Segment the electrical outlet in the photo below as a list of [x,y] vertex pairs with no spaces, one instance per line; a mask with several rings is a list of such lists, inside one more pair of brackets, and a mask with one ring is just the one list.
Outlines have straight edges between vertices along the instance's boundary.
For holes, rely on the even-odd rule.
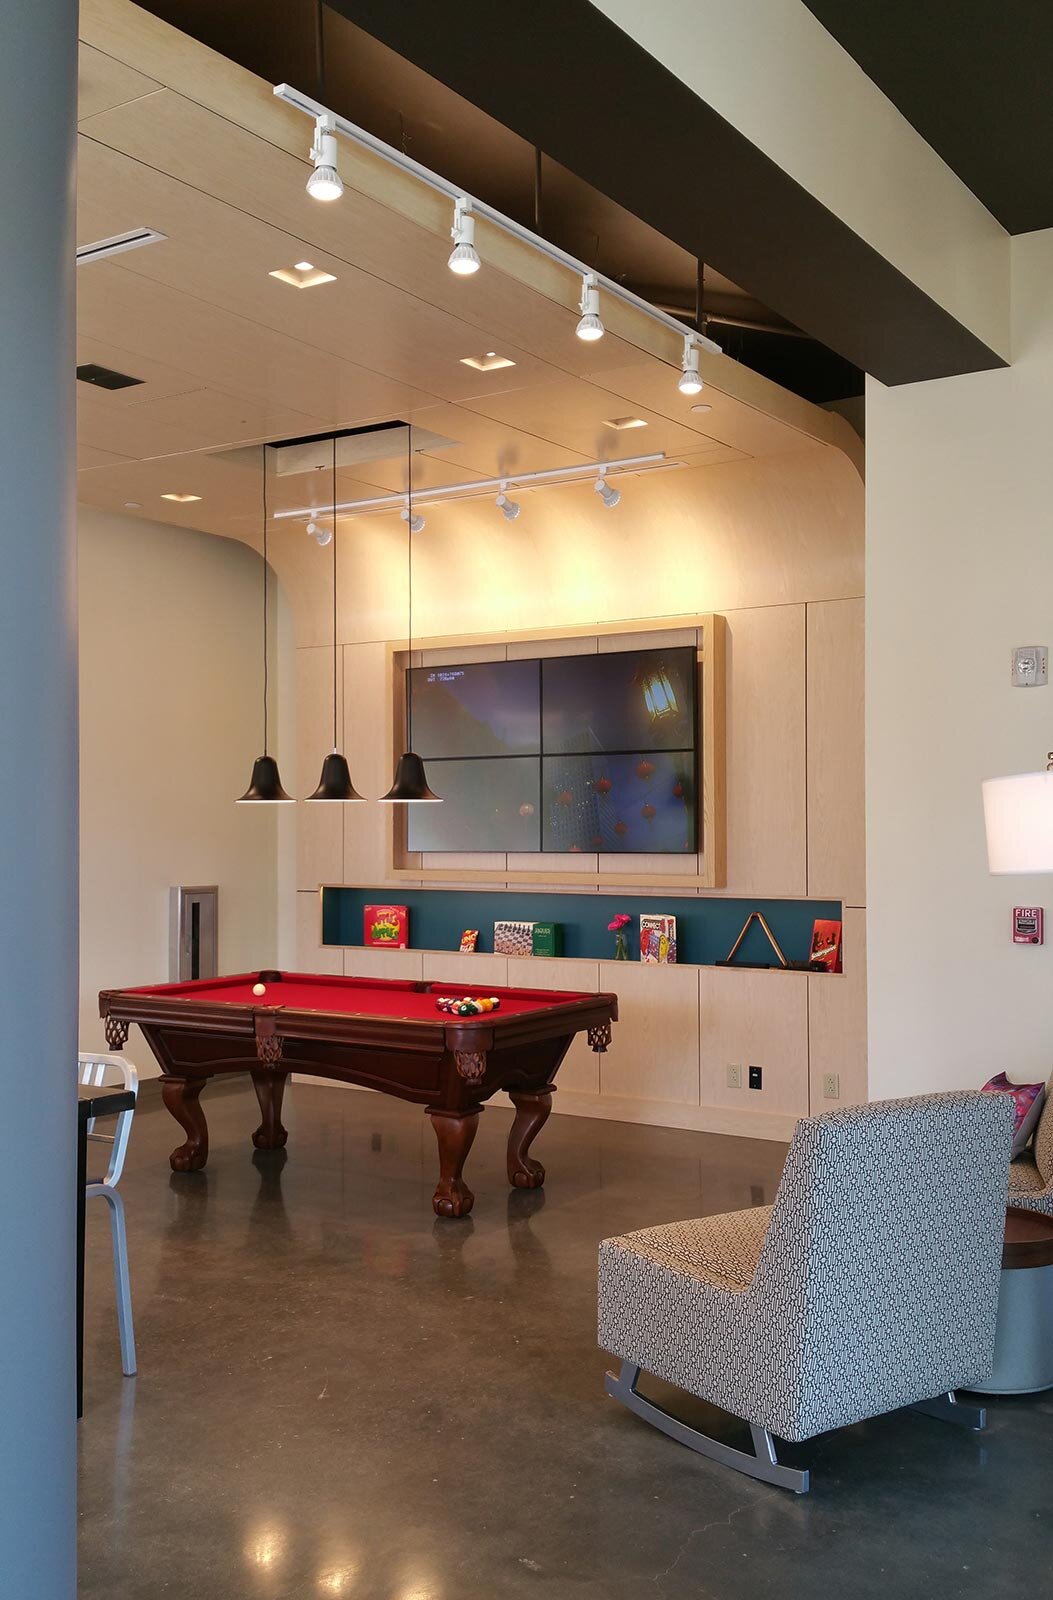
[[837,1100],[839,1097],[839,1078],[838,1074],[832,1073],[824,1073],[822,1080],[822,1093],[824,1098]]
[[758,1066],[750,1065],[748,1071],[748,1085],[751,1090],[762,1090],[762,1068]]
[[742,1069],[741,1064],[727,1064],[727,1087],[735,1089],[741,1089],[742,1085]]

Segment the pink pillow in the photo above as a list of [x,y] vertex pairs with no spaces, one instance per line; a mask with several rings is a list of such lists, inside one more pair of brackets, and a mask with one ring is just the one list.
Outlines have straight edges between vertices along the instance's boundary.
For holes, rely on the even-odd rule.
[[1011,1154],[1013,1158],[1022,1153],[1029,1141],[1040,1114],[1045,1094],[1045,1083],[1015,1084],[1009,1082],[1004,1070],[981,1087],[986,1092],[1004,1092],[1012,1095],[1015,1102],[1015,1131]]

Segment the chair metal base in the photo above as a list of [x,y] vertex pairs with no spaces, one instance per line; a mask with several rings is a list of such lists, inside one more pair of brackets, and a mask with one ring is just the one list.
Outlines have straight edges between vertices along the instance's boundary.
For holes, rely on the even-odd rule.
[[127,1376],[135,1376],[137,1369],[124,1206],[122,1198],[113,1186],[104,1182],[90,1183],[85,1186],[85,1198],[102,1198],[107,1202],[110,1214],[118,1320],[123,1373]]
[[986,1428],[987,1416],[986,1407],[960,1401],[955,1392],[950,1391],[933,1399],[916,1402],[909,1409],[967,1427],[974,1431],[982,1431]]
[[606,1392],[651,1425],[693,1451],[751,1477],[803,1494],[809,1491],[809,1471],[789,1468],[778,1463],[773,1436],[766,1430],[750,1424],[755,1456],[737,1450],[687,1425],[639,1394],[636,1387],[642,1369],[624,1360],[618,1374],[608,1372],[605,1381]]

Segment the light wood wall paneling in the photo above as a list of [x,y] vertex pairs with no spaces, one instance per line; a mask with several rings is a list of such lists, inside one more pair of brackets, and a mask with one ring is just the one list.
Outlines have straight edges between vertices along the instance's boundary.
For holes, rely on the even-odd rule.
[[[809,1001],[810,1107],[813,1114],[842,1105],[865,1103],[868,1097],[867,1042],[866,915],[864,908],[843,908],[843,974],[807,974]],[[836,1099],[823,1096],[823,1079],[828,1072],[837,1075],[839,1092]]]
[[423,952],[418,950],[395,950],[354,946],[343,948],[344,972],[347,977],[410,979],[420,981],[423,976]]
[[323,945],[321,939],[321,911],[320,890],[298,891],[296,897],[297,929],[297,970],[308,973],[344,974],[344,953],[341,947]]
[[[318,783],[323,760],[332,748],[333,647],[296,649],[296,760],[293,772],[282,775],[288,790],[300,798],[310,794]],[[316,890],[320,883],[342,881],[344,872],[343,841],[344,805],[316,803],[296,807],[296,870],[298,890]],[[342,692],[339,692],[339,715],[343,715]]]
[[669,966],[653,966],[631,961],[600,963],[599,988],[619,996],[619,1022],[614,1026],[612,1046],[599,1058],[600,1084],[603,1097],[613,1096],[699,1105],[699,1004],[697,968]]
[[[731,967],[700,969],[701,1007],[701,1092],[703,1105],[727,1107],[746,1116],[761,1111],[795,1117],[808,1115],[809,1095],[808,1001],[807,974]],[[727,1066],[741,1066],[742,1089],[727,1087]],[[762,1067],[762,1089],[748,1089],[748,1066]]]
[[[384,643],[344,645],[343,677],[344,681],[343,751],[346,756],[356,788],[372,802],[390,787],[395,769],[390,708],[393,692],[390,671],[390,652]],[[340,807],[344,832],[343,882],[367,885],[384,883],[388,876],[394,806],[369,803]]]
[[728,857],[727,887],[737,893],[778,896],[807,895],[805,728],[805,606],[790,605],[733,612],[727,619],[728,692],[727,771]]
[[469,992],[490,985],[504,986],[508,983],[506,957],[490,954],[461,954],[457,952],[431,952],[425,951],[423,976],[425,981],[449,983],[458,992]]
[[[530,957],[511,957],[507,959],[508,983],[513,986],[596,993],[599,989],[599,963]],[[557,1083],[561,1092],[582,1092],[599,1094],[599,1056],[589,1047],[586,1034],[577,1034],[559,1070]]]
[[811,603],[807,607],[807,770],[808,792],[808,894],[817,897],[837,897],[850,904],[865,905],[864,601],[858,598]]
[[723,888],[727,882],[727,624],[723,615],[713,614],[698,631],[701,688],[701,823],[702,851],[699,861],[700,882],[707,888]]

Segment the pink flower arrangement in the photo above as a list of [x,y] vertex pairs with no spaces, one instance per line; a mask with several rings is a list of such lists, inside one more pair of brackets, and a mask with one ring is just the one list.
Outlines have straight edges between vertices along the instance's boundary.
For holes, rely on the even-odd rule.
[[627,926],[632,920],[630,914],[620,913],[615,915],[611,922],[608,925],[608,931],[619,932]]

